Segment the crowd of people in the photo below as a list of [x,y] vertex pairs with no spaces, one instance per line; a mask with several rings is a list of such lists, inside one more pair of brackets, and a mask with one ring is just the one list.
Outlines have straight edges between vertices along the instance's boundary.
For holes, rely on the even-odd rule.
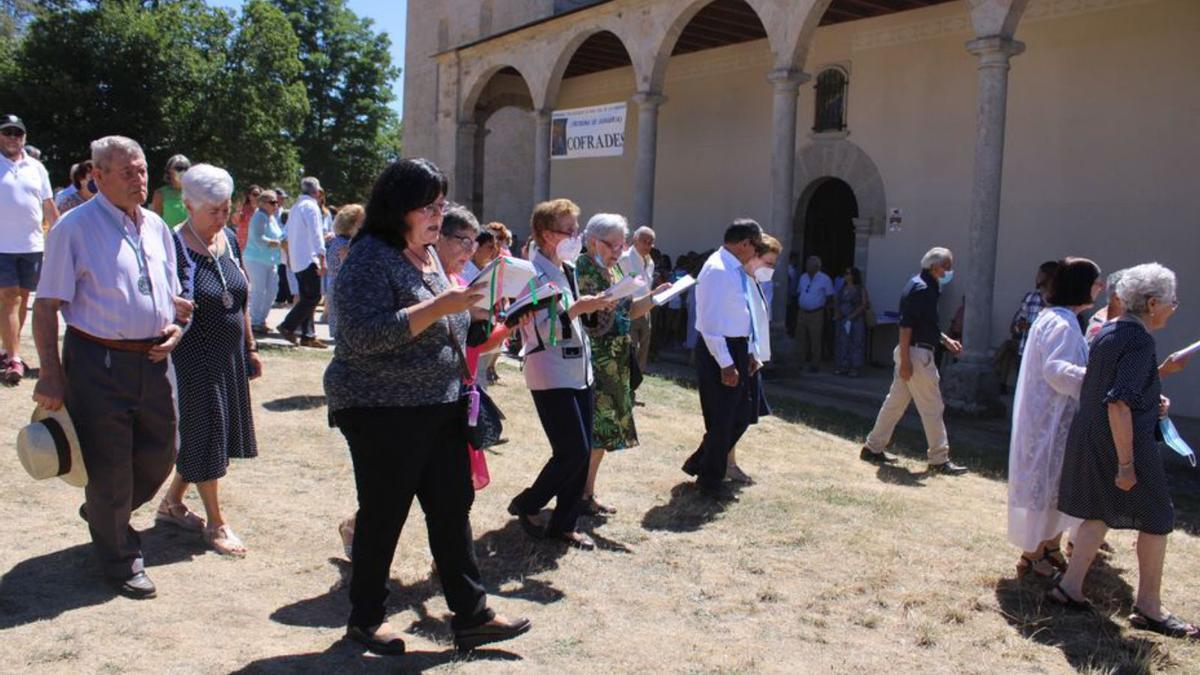
[[[130,513],[155,497],[175,469],[155,519],[195,532],[219,553],[240,558],[248,551],[221,509],[218,487],[233,458],[253,458],[258,451],[248,382],[264,374],[257,343],[279,286],[296,299],[278,332],[297,344],[315,346],[314,313],[323,296],[336,349],[324,375],[329,424],[345,437],[353,464],[358,511],[338,526],[352,566],[347,637],[380,654],[404,653],[403,631],[386,623],[389,568],[414,498],[424,512],[434,564],[451,611],[455,645],[465,650],[528,632],[529,619],[504,617],[489,608],[469,521],[476,490],[488,481],[481,450],[494,441],[495,407],[485,394],[504,342],[514,344],[551,454],[527,488],[514,496],[507,509],[530,538],[595,549],[579,520],[611,518],[620,507],[598,496],[599,470],[607,454],[637,448],[635,385],[656,346],[681,339],[692,344],[705,432],[683,465],[704,498],[723,504],[739,500],[733,484],[754,482],[736,463],[736,445],[761,416],[770,414],[761,372],[772,359],[771,285],[783,246],[751,219],[733,220],[716,250],[671,261],[655,249],[655,233],[616,214],[596,213],[581,227],[579,206],[564,198],[535,205],[524,252],[543,297],[489,300],[475,276],[499,255],[513,256],[513,234],[499,222],[483,226],[469,210],[448,200],[447,177],[427,159],[396,160],[379,175],[366,204],[327,209],[318,179],[306,176],[285,219],[282,189],[249,188],[235,208],[235,181],[222,168],[173,156],[149,209],[146,157],[135,140],[112,135],[92,142],[90,159],[71,170],[72,192],[55,200],[41,164],[24,155],[24,123],[11,115],[0,120],[5,182],[20,182],[0,195],[0,209],[21,196],[27,224],[0,233],[38,251],[0,254],[0,294],[7,361],[18,359],[19,303],[34,288],[33,332],[41,369],[32,397],[68,441],[76,438],[88,475],[81,510],[106,575],[124,596],[155,597]],[[1169,635],[1197,638],[1197,630],[1160,606],[1162,562],[1174,515],[1153,433],[1170,404],[1160,393],[1159,377],[1183,369],[1182,358],[1157,363],[1153,334],[1177,308],[1174,273],[1156,264],[1133,266],[1110,279],[1110,301],[1084,338],[1085,316],[1104,288],[1099,268],[1087,259],[1069,258],[1042,266],[1038,277],[1041,308],[1027,313],[1010,451],[1010,538],[1021,550],[1019,574],[1058,575],[1047,597],[1071,609],[1086,609],[1083,579],[1109,528],[1137,529],[1140,584],[1132,624]],[[902,291],[893,383],[860,455],[865,462],[895,462],[886,447],[909,402],[915,402],[926,432],[930,472],[960,476],[966,468],[950,460],[935,350],[959,354],[963,345],[940,330],[939,296],[953,277],[953,252],[935,246]],[[809,365],[815,367],[831,312],[839,371],[854,375],[863,365],[863,327],[870,305],[860,270],[848,268],[836,285],[810,257],[803,274],[789,274],[789,301]],[[656,309],[654,297],[685,274],[695,274],[695,288]],[[641,279],[640,292],[619,298],[608,292],[629,275]],[[188,510],[183,497],[195,485],[204,515]],[[1074,543],[1064,555],[1058,543],[1068,530]]]

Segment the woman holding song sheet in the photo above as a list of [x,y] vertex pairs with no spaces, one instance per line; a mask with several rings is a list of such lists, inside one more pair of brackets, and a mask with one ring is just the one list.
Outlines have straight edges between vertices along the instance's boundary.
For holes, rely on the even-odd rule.
[[[518,518],[521,526],[531,537],[560,539],[583,549],[594,549],[594,540],[576,530],[592,443],[593,399],[590,343],[580,320],[581,315],[612,308],[615,303],[602,296],[582,296],[578,289],[574,261],[583,248],[578,233],[579,207],[567,199],[556,199],[536,206],[531,219],[531,238],[535,245],[530,258],[538,273],[532,284],[539,291],[540,303],[534,303],[533,318],[521,330],[525,378],[553,454],[532,485],[514,498],[507,511]],[[554,498],[557,503],[548,521],[543,519],[540,512]],[[513,307],[523,304],[519,298]]]
[[[638,440],[633,415],[633,398],[631,382],[633,344],[630,335],[631,321],[647,314],[653,306],[653,298],[644,285],[630,296],[619,291],[638,278],[624,275],[618,263],[625,248],[627,221],[623,216],[612,214],[597,214],[590,219],[585,230],[587,252],[578,257],[576,267],[580,292],[587,294],[606,294],[617,299],[612,307],[582,316],[583,325],[592,342],[591,358],[595,379],[595,404],[590,462],[582,500],[583,513],[593,516],[606,516],[616,513],[616,509],[599,501],[594,494],[598,470],[606,452],[617,451],[638,446]],[[659,291],[670,287],[665,284]]]

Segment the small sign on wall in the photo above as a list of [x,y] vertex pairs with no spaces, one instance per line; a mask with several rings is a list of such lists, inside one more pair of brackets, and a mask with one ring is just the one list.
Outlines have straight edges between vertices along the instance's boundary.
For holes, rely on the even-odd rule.
[[899,208],[890,208],[888,212],[887,221],[887,232],[900,232],[902,229],[902,223],[903,219],[901,209]]
[[626,102],[554,111],[551,124],[551,159],[577,159],[581,158],[622,156],[625,140]]

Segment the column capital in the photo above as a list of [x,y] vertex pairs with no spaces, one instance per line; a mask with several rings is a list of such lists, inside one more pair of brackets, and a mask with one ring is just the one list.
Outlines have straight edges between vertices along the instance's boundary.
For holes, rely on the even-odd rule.
[[775,87],[776,91],[785,92],[798,92],[799,87],[811,79],[811,75],[805,72],[796,69],[788,68],[778,68],[767,73],[766,80]]
[[641,108],[648,108],[646,107],[656,108],[667,102],[668,98],[660,92],[648,91],[639,91],[630,98]]
[[974,39],[966,43],[967,51],[979,57],[981,67],[997,65],[1007,66],[1011,57],[1019,55],[1025,51],[1025,43],[1013,39],[999,36],[993,36]]

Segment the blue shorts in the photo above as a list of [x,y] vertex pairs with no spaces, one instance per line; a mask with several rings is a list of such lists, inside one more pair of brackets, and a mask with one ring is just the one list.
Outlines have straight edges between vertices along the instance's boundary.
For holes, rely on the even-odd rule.
[[0,288],[19,287],[24,290],[35,291],[38,284],[43,256],[42,252],[34,253],[0,253]]

